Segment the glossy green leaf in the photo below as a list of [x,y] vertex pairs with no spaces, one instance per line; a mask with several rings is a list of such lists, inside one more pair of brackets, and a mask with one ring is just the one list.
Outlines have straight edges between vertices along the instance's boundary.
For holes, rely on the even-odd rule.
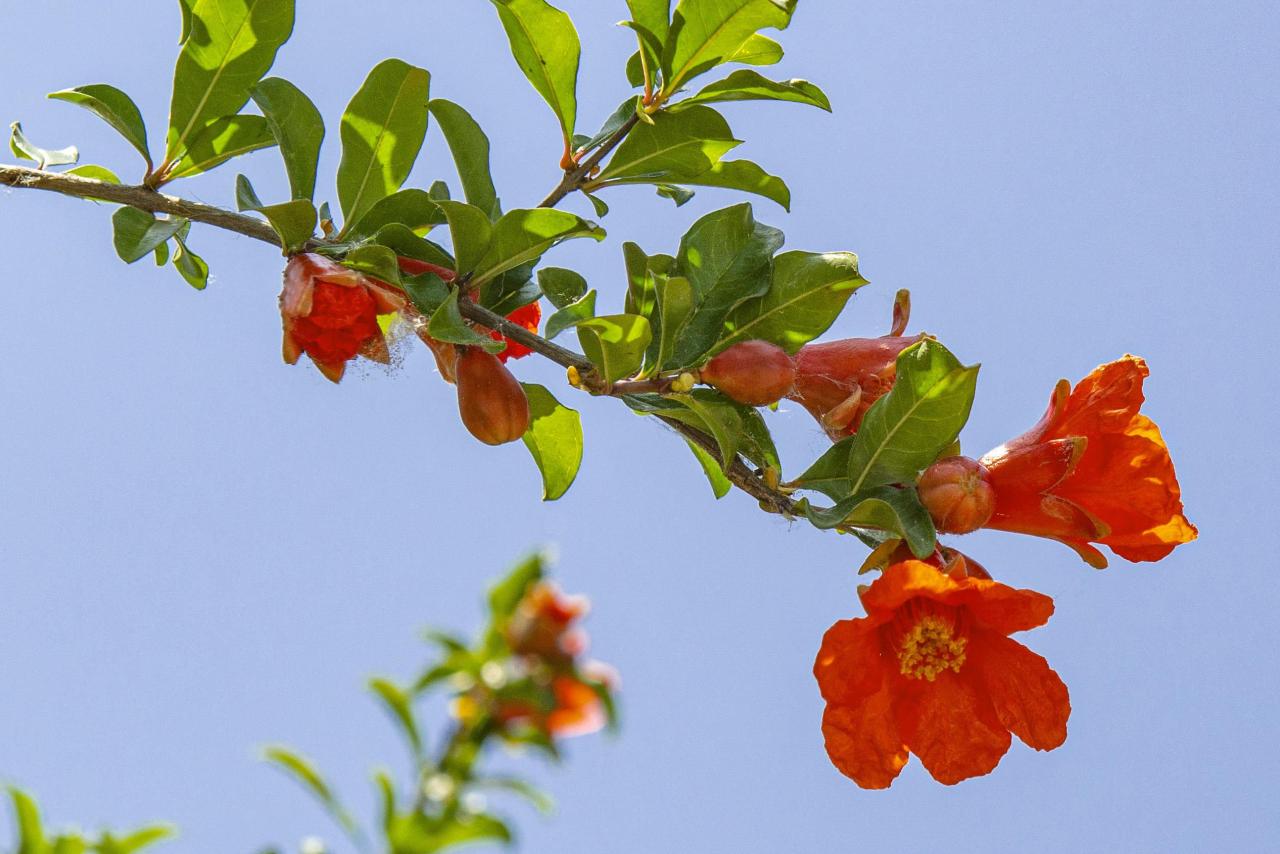
[[923,559],[934,552],[936,545],[936,532],[931,518],[919,500],[916,489],[882,486],[844,499],[829,508],[814,508],[804,502],[803,509],[810,522],[819,528],[826,529],[842,526],[869,528],[892,534],[906,541],[913,554]]
[[79,154],[77,147],[71,146],[60,149],[44,149],[33,144],[23,133],[19,122],[12,122],[11,127],[11,132],[9,144],[11,152],[18,158],[34,161],[40,170],[50,166],[66,165],[78,162]]
[[526,305],[537,300],[541,295],[540,287],[533,279],[535,261],[530,261],[503,272],[482,284],[477,302],[495,312],[505,316]]
[[263,214],[280,239],[284,254],[288,255],[301,249],[313,235],[318,221],[318,213],[310,199],[300,198],[274,205],[263,205],[246,175],[237,175],[236,194],[237,206],[240,211],[251,211]]
[[197,290],[202,290],[207,287],[209,275],[209,268],[204,259],[192,252],[187,245],[184,236],[180,233],[174,235],[175,246],[171,259],[175,268],[184,280],[191,286]]
[[413,276],[401,274],[401,286],[419,312],[425,316],[430,317],[448,299],[450,292],[448,285],[437,275],[430,273],[425,273]]
[[732,483],[725,474],[721,465],[713,455],[709,453],[699,445],[686,439],[686,443],[697,459],[707,478],[716,499],[723,498],[732,488]]
[[490,352],[499,352],[505,347],[504,343],[479,332],[465,321],[458,306],[459,293],[454,288],[431,316],[428,326],[428,334],[436,340],[459,344],[478,346]]
[[369,680],[368,687],[380,700],[388,714],[396,724],[410,745],[415,756],[421,756],[423,752],[423,742],[411,704],[411,698],[407,692],[392,681],[381,677],[374,677]]
[[338,194],[344,217],[344,232],[352,230],[375,203],[399,189],[407,178],[422,146],[427,129],[430,76],[427,71],[396,59],[387,59],[375,66],[348,105],[341,121],[340,131],[342,154],[337,176]]
[[492,179],[490,168],[490,141],[478,124],[466,110],[457,104],[444,99],[431,99],[429,109],[445,136],[457,168],[467,202],[485,211],[495,221],[501,214],[500,205]]
[[694,191],[680,185],[662,184],[657,184],[656,187],[657,194],[662,197],[671,199],[675,203],[676,207],[680,207],[692,199],[695,195]]
[[694,294],[690,282],[684,277],[661,277],[655,280],[655,309],[651,316],[655,331],[655,339],[646,356],[646,364],[656,369],[671,359],[686,323],[694,308]]
[[575,147],[584,153],[592,150],[619,131],[634,114],[638,108],[639,102],[639,96],[630,96],[609,116],[594,136],[575,142]]
[[640,36],[640,45],[645,54],[651,76],[655,76],[660,68],[664,42],[666,41],[670,27],[670,0],[627,0],[627,4],[632,16],[632,23]]
[[122,183],[119,177],[114,172],[107,168],[96,164],[83,164],[67,170],[62,174],[72,175],[90,180],[95,180],[118,185]]
[[746,300],[763,295],[770,287],[772,255],[783,243],[781,231],[755,222],[749,203],[711,212],[698,220],[683,237],[677,259],[678,268],[691,284],[694,298],[694,307],[670,359],[663,367],[680,368],[695,364],[718,341],[726,318],[733,309]]
[[628,285],[625,308],[628,313],[652,316],[656,304],[655,283],[655,274],[650,265],[650,258],[641,247],[627,240],[622,246],[624,262],[628,279]]
[[446,215],[436,200],[425,190],[410,188],[400,190],[381,199],[372,205],[357,225],[352,227],[348,236],[354,239],[365,238],[392,224],[399,224],[417,233],[425,233],[433,227],[448,222]]
[[479,267],[489,248],[494,227],[485,211],[478,207],[461,202],[448,200],[441,200],[436,203],[448,222],[453,244],[453,252],[459,273],[471,273]]
[[739,144],[725,119],[712,108],[697,105],[673,113],[661,112],[653,117],[653,124],[639,123],[618,147],[599,176],[591,182],[590,187],[626,183],[680,183],[706,172],[728,152]]
[[251,91],[252,98],[263,114],[279,146],[294,199],[311,199],[314,194],[319,154],[325,134],[323,118],[313,102],[293,84],[283,78],[267,78],[260,81]]
[[509,40],[513,56],[529,81],[551,107],[561,126],[566,149],[573,134],[576,120],[576,86],[580,55],[579,37],[569,16],[543,0],[492,0]]
[[578,300],[559,309],[548,318],[545,324],[543,334],[548,340],[552,340],[565,330],[574,326],[582,321],[595,316],[595,308],[597,296],[596,290],[592,289]]
[[186,151],[167,174],[167,181],[187,177],[207,171],[235,157],[277,145],[276,139],[266,119],[252,115],[236,115],[215,120],[192,136]]
[[684,184],[732,189],[752,193],[770,199],[789,211],[791,198],[789,188],[781,178],[766,172],[754,162],[744,160],[726,161],[722,160],[698,175],[682,179]]
[[729,62],[757,66],[768,66],[780,62],[784,55],[783,47],[775,40],[758,33],[745,40],[747,41],[725,61]]
[[343,265],[382,281],[396,285],[400,284],[400,272],[395,252],[386,246],[371,244],[356,247],[348,252],[342,261]]
[[145,123],[138,107],[127,94],[115,87],[107,84],[91,84],[51,93],[47,97],[74,104],[90,111],[107,123],[129,142],[143,158],[148,172],[153,165],[149,151]]
[[604,239],[606,233],[599,226],[568,212],[547,208],[513,210],[503,215],[493,226],[489,245],[483,256],[474,267],[473,284],[483,283],[510,269],[535,260],[555,245],[568,239],[589,237],[598,241]]
[[637,88],[643,86],[644,82],[644,68],[641,51],[637,50],[628,59],[625,65],[625,72],[628,83],[633,87]]
[[692,104],[752,100],[772,100],[793,102],[814,106],[830,112],[831,108],[828,98],[819,87],[808,81],[800,79],[791,79],[783,81],[771,81],[752,69],[739,69],[724,79],[707,85],[694,95],[673,105],[672,109],[679,109]]
[[433,242],[419,236],[406,226],[399,223],[391,223],[381,227],[371,239],[375,243],[389,247],[399,256],[418,260],[450,270],[454,270],[455,260],[444,248]]
[[698,417],[704,431],[709,433],[715,440],[720,451],[719,463],[726,469],[730,467],[738,451],[744,430],[740,411],[730,403],[708,389],[697,389],[693,393],[668,395],[668,399],[682,404]]
[[556,308],[564,308],[580,299],[586,292],[588,288],[585,278],[573,270],[555,267],[542,267],[537,272],[537,278],[542,292]]
[[776,344],[792,354],[827,330],[840,314],[852,294],[868,282],[859,273],[857,256],[847,252],[819,253],[793,251],[780,254],[775,259],[771,286],[763,296],[746,301],[731,313],[726,321],[724,335],[714,348],[716,352],[740,341],[759,339]]
[[565,494],[575,480],[579,470],[583,454],[583,433],[578,412],[562,405],[543,385],[523,383],[530,410],[530,426],[522,438],[543,478],[543,501],[553,501]]
[[975,391],[978,366],[964,367],[948,350],[935,340],[925,339],[903,351],[896,361],[896,379],[890,392],[875,402],[867,412],[850,448],[849,468],[850,490],[854,494],[885,484],[914,482],[918,473],[934,462],[942,450],[955,441],[968,418]]
[[619,314],[593,318],[580,322],[576,328],[580,343],[586,356],[597,368],[606,382],[613,382],[634,374],[641,366],[645,351],[653,335],[648,318],[631,314]]
[[662,63],[665,93],[672,94],[688,80],[733,57],[753,35],[763,28],[783,29],[788,25],[795,5],[795,0],[680,0],[675,9]]
[[250,98],[250,92],[272,65],[279,47],[291,36],[294,20],[294,0],[193,0],[185,9],[190,13],[183,26],[187,34],[176,63],[166,148],[166,163],[171,163],[181,157],[197,134],[212,121],[238,113]]
[[181,217],[158,220],[151,213],[127,206],[123,206],[115,212],[112,219],[114,232],[113,241],[118,256],[127,263],[133,263],[150,254],[161,244],[166,242],[189,222]]

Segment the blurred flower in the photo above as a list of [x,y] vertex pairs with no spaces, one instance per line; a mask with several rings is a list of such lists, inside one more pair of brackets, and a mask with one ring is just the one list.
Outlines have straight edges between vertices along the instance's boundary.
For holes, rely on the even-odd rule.
[[1168,555],[1175,546],[1196,539],[1197,529],[1184,517],[1179,487],[1169,452],[1156,424],[1138,411],[1144,400],[1142,384],[1149,371],[1143,359],[1131,355],[1099,367],[1072,389],[1065,379],[1056,385],[1045,417],[1027,433],[987,453],[979,462],[986,468],[996,498],[994,512],[986,527],[1053,538],[1073,548],[1092,566],[1106,567],[1106,557],[1089,543],[1101,543],[1130,561],[1156,561]]
[[384,363],[389,361],[388,346],[377,320],[378,315],[396,312],[405,306],[404,297],[386,285],[317,254],[304,253],[289,257],[284,274],[284,286],[280,298],[284,334],[283,355],[286,363],[295,365],[302,353],[306,353],[325,377],[336,383],[342,379],[347,362],[359,355]]
[[585,651],[587,644],[585,632],[573,624],[589,611],[589,602],[584,596],[566,596],[553,582],[539,581],[526,592],[505,627],[506,638],[513,653],[540,658],[553,663],[566,663]]
[[1053,612],[1053,601],[1047,596],[956,572],[945,574],[924,562],[909,560],[894,564],[860,595],[868,616],[835,623],[825,635],[813,669],[826,704],[823,727],[827,750],[837,768],[863,788],[888,788],[913,752],[935,779],[947,785],[992,771],[1009,747],[1011,731],[1030,747],[1047,751],[1064,743],[1070,706],[1066,687],[1043,658],[1006,636],[1044,624]]

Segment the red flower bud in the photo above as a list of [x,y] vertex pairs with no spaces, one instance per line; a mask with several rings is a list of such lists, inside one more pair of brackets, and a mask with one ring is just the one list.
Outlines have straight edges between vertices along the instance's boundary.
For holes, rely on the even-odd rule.
[[459,411],[463,422],[472,435],[486,444],[499,445],[520,439],[529,427],[530,417],[528,401],[523,389],[508,369],[492,354],[478,347],[459,347],[455,368],[458,396]]
[[903,350],[920,340],[922,335],[848,339],[803,346],[795,356],[796,378],[794,390],[786,396],[804,406],[820,423],[833,440],[854,434],[860,426],[863,417],[872,404],[891,389],[896,376],[896,358]]
[[751,340],[733,345],[712,358],[700,371],[702,381],[713,386],[735,401],[750,406],[769,405],[779,400],[792,390],[796,379],[796,367],[792,359],[781,347],[765,341]]
[[955,456],[937,461],[925,471],[918,481],[917,490],[922,503],[930,514],[939,532],[957,534],[969,533],[983,527],[990,519],[995,509],[995,492],[990,482],[990,476],[985,466],[969,457]]

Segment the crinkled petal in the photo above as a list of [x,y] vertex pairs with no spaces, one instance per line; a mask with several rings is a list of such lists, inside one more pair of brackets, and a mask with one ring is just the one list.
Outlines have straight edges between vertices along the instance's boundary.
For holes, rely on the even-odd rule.
[[1054,612],[1052,598],[1031,590],[1013,588],[997,582],[974,577],[952,577],[925,563],[913,559],[891,565],[862,595],[862,601],[870,617],[879,624],[891,620],[897,608],[916,597],[924,597],[948,605],[967,607],[978,623],[1002,634],[1025,630],[1044,624]]
[[992,632],[981,631],[972,633],[968,649],[971,663],[978,671],[999,721],[1029,746],[1038,750],[1051,750],[1061,745],[1066,739],[1068,718],[1071,711],[1067,687],[1042,657],[1015,641]]
[[863,618],[836,622],[825,634],[814,665],[814,673],[823,697],[830,703],[855,704],[880,689],[884,679],[878,630],[871,619]]
[[881,789],[889,787],[908,760],[908,752],[899,733],[892,707],[892,697],[887,682],[881,689],[852,705],[829,704],[823,715],[822,727],[827,752],[832,762],[839,771],[852,779],[862,788]]
[[899,729],[908,748],[916,755],[935,780],[949,786],[972,777],[987,774],[996,767],[1012,742],[1009,732],[996,716],[990,702],[967,675],[972,669],[967,667],[962,675],[945,670],[932,682],[899,678],[899,684],[914,683],[901,689],[895,700]]

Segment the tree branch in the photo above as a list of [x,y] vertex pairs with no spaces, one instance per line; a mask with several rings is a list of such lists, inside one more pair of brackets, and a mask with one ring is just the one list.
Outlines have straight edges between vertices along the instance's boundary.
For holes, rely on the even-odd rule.
[[592,172],[609,153],[626,137],[639,121],[639,114],[633,114],[586,159],[573,169],[566,171],[559,185],[541,201],[537,207],[553,207],[571,193],[581,188],[590,177]]

